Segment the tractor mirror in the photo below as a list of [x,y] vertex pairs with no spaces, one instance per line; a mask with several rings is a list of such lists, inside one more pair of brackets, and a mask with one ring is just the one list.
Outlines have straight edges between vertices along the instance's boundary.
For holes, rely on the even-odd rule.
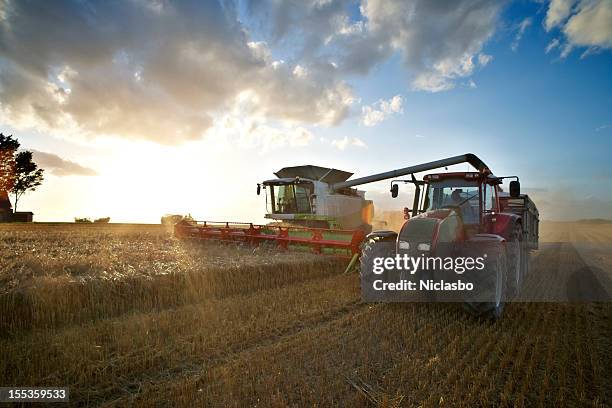
[[261,185],[259,184],[257,184],[257,195],[260,195],[261,191]]
[[396,198],[398,195],[399,189],[399,185],[397,184],[393,184],[391,187],[391,194],[392,198]]
[[516,198],[514,197],[519,197],[520,193],[520,182],[516,180],[509,182],[509,192],[511,197]]

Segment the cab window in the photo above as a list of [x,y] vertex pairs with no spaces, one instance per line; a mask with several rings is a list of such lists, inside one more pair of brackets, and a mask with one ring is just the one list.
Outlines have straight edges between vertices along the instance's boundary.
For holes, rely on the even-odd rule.
[[311,193],[311,189],[305,184],[295,185],[295,194],[297,209],[297,213],[311,213],[310,201],[309,197]]
[[310,197],[312,193],[313,189],[312,183],[300,183],[298,184],[286,184],[272,185],[269,191],[269,198],[272,205],[272,212],[278,214],[311,213]]
[[485,184],[483,186],[483,209],[486,211],[491,211],[495,210],[495,185]]

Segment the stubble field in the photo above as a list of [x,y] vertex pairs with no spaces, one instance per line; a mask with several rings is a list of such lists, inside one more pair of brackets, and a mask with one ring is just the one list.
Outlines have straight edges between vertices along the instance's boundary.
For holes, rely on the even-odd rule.
[[[360,299],[358,275],[343,275],[344,262],[306,254],[279,253],[263,248],[195,244],[177,241],[161,226],[30,225],[0,225],[0,386],[69,386],[71,405],[114,406],[448,406],[611,406],[612,397],[612,308],[610,303],[514,303],[508,305],[503,319],[496,323],[468,316],[458,304],[363,304]],[[532,271],[526,283],[526,291],[554,290],[559,276],[583,273],[598,277],[612,271],[612,226],[604,224],[543,223],[541,249],[532,256]]]

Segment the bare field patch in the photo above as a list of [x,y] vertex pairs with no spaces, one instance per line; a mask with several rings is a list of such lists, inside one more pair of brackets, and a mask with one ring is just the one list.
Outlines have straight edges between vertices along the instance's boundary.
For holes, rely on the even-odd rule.
[[578,222],[564,222],[544,221],[540,223],[540,242],[587,242],[591,244],[608,244],[612,249],[612,223]]

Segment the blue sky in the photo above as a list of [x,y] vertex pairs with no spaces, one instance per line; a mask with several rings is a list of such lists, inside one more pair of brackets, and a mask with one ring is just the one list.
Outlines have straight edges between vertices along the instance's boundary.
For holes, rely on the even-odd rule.
[[[612,18],[608,2],[574,2],[570,13],[554,21],[560,2],[511,2],[502,7],[493,3],[460,24],[450,6],[443,13],[421,4],[407,11],[416,14],[410,22],[393,20],[377,2],[329,2],[326,9],[275,9],[272,3],[249,5],[241,1],[238,14],[223,14],[232,24],[206,29],[198,38],[204,45],[194,48],[199,62],[212,42],[226,48],[212,60],[233,76],[219,79],[217,70],[183,71],[137,49],[156,33],[145,27],[130,28],[130,43],[117,45],[126,54],[130,84],[117,66],[117,52],[107,54],[107,44],[122,42],[124,37],[108,39],[93,27],[80,43],[69,29],[59,37],[79,44],[56,44],[52,40],[30,43],[31,37],[9,37],[35,29],[25,26],[42,17],[32,10],[32,20],[4,19],[23,30],[2,31],[0,50],[6,49],[8,57],[0,57],[0,83],[6,88],[0,95],[2,132],[17,135],[25,148],[57,155],[60,161],[49,162],[45,186],[24,198],[23,205],[45,219],[71,220],[74,216],[111,216],[114,220],[155,222],[163,212],[190,212],[202,217],[260,218],[264,205],[252,193],[254,184],[285,165],[316,164],[349,170],[359,176],[467,152],[477,153],[498,175],[520,175],[524,189],[535,197],[544,219],[612,218],[612,167],[609,158],[612,147],[612,35],[599,26]],[[42,98],[30,73],[43,66],[49,79],[64,68],[66,82],[48,81],[62,85],[59,104]],[[380,103],[399,95],[401,108],[389,108],[372,127],[364,123],[364,109],[385,110]],[[35,50],[37,46],[53,55],[34,63],[7,45],[9,39]],[[384,209],[392,205],[385,195],[387,182],[365,187]],[[32,107],[47,103],[57,117],[68,114],[72,121],[49,120]],[[154,77],[165,86],[145,94],[139,83]],[[60,171],[72,163],[95,171],[96,176]],[[245,41],[258,59],[252,61],[233,50]],[[344,54],[366,60],[363,67],[343,67]],[[93,74],[106,70],[114,81],[99,85]],[[385,24],[408,24],[397,32],[374,24],[381,18]],[[167,47],[182,48],[190,39],[177,35],[176,42],[168,41]],[[94,44],[86,55],[65,51],[67,47],[78,48]],[[24,86],[9,89],[7,80],[21,77]],[[451,30],[443,25],[474,25],[474,30]],[[238,23],[248,32],[246,39],[232,31]],[[65,2],[68,11],[80,16],[77,3]],[[177,112],[164,95],[179,96]],[[192,75],[200,80],[182,85],[180,76]],[[170,139],[167,131],[190,124]],[[203,187],[200,192],[186,191],[194,182]],[[218,9],[201,10],[205,19]],[[177,30],[160,27],[167,37]],[[169,11],[154,9],[155,19]],[[461,66],[465,54],[473,66]],[[131,204],[121,207],[112,201],[123,200]],[[442,27],[431,29],[432,21],[440,21]],[[561,44],[546,52],[554,40]],[[98,17],[116,10],[100,10]],[[420,75],[433,81],[417,82]],[[420,13],[434,13],[418,20]],[[175,198],[155,199],[164,194]],[[572,51],[562,55],[562,46]],[[371,49],[384,50],[376,56]],[[97,105],[116,107],[105,110]],[[444,89],[433,89],[442,82]]]

